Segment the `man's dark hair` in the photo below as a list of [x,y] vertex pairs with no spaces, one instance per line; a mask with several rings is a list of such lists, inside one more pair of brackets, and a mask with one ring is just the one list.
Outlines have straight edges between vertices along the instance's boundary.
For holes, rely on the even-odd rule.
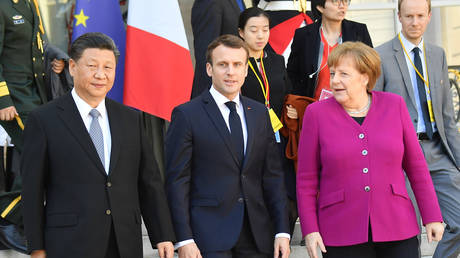
[[325,7],[325,4],[326,0],[311,0],[311,9],[313,16],[314,20],[320,19],[322,17],[322,13],[317,9],[317,6]]
[[238,28],[242,30],[244,30],[245,27],[249,19],[255,17],[266,17],[270,23],[270,19],[268,14],[263,10],[257,7],[252,7],[246,9],[240,14],[238,24]]
[[246,61],[247,63],[249,56],[249,50],[247,44],[240,38],[234,35],[229,34],[225,34],[220,36],[213,41],[209,44],[206,53],[206,61],[212,65],[212,54],[213,50],[217,48],[218,46],[222,45],[226,47],[237,49],[243,48],[246,52],[247,56]]
[[71,45],[69,55],[73,60],[77,62],[81,57],[84,51],[89,48],[94,48],[104,50],[108,50],[112,51],[117,62],[120,55],[120,53],[113,40],[108,36],[102,33],[98,32],[89,32],[91,33],[86,33],[77,38]]

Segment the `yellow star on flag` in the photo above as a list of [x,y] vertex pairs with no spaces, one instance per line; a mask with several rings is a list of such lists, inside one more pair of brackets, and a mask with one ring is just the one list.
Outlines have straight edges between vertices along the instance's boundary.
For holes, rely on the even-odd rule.
[[89,19],[89,16],[85,16],[83,9],[82,8],[79,14],[75,14],[75,16],[73,16],[77,19],[76,22],[75,27],[81,24],[85,27],[87,27],[86,24],[86,20]]

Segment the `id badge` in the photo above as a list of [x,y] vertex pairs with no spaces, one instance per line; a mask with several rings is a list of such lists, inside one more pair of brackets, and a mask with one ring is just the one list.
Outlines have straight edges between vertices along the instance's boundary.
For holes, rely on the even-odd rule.
[[272,108],[271,108],[267,111],[269,111],[269,115],[272,126],[275,133],[283,127],[282,123],[281,122]]
[[429,103],[427,103],[428,105],[428,109],[431,123],[435,122],[434,117],[432,102],[431,100],[426,101]]
[[319,99],[319,101],[327,99],[333,96],[333,95],[332,91],[324,89],[322,89]]
[[280,135],[279,130],[275,132],[275,138],[277,143],[281,143]]

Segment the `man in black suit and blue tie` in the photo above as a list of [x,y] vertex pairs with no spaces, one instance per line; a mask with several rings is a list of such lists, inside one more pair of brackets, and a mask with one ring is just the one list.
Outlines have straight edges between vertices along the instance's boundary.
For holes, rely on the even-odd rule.
[[212,87],[193,100],[174,109],[166,141],[166,188],[178,243],[179,258],[238,258],[281,257],[285,258],[289,256],[289,231],[286,196],[278,152],[275,142],[273,129],[265,106],[240,95],[240,89],[247,74],[248,52],[247,47],[241,39],[232,35],[223,35],[215,40],[209,45],[206,56],[207,62],[206,66],[208,75],[212,78]]

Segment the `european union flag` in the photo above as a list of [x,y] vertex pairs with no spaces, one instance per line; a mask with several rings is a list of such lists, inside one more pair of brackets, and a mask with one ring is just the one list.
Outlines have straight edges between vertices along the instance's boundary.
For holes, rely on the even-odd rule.
[[116,77],[113,88],[109,91],[108,96],[109,97],[121,103],[122,103],[123,99],[124,68],[125,58],[126,31],[121,12],[118,0],[76,0],[75,16],[75,21],[73,29],[72,41],[87,32],[101,32],[111,37],[119,49],[120,53],[116,70]]

